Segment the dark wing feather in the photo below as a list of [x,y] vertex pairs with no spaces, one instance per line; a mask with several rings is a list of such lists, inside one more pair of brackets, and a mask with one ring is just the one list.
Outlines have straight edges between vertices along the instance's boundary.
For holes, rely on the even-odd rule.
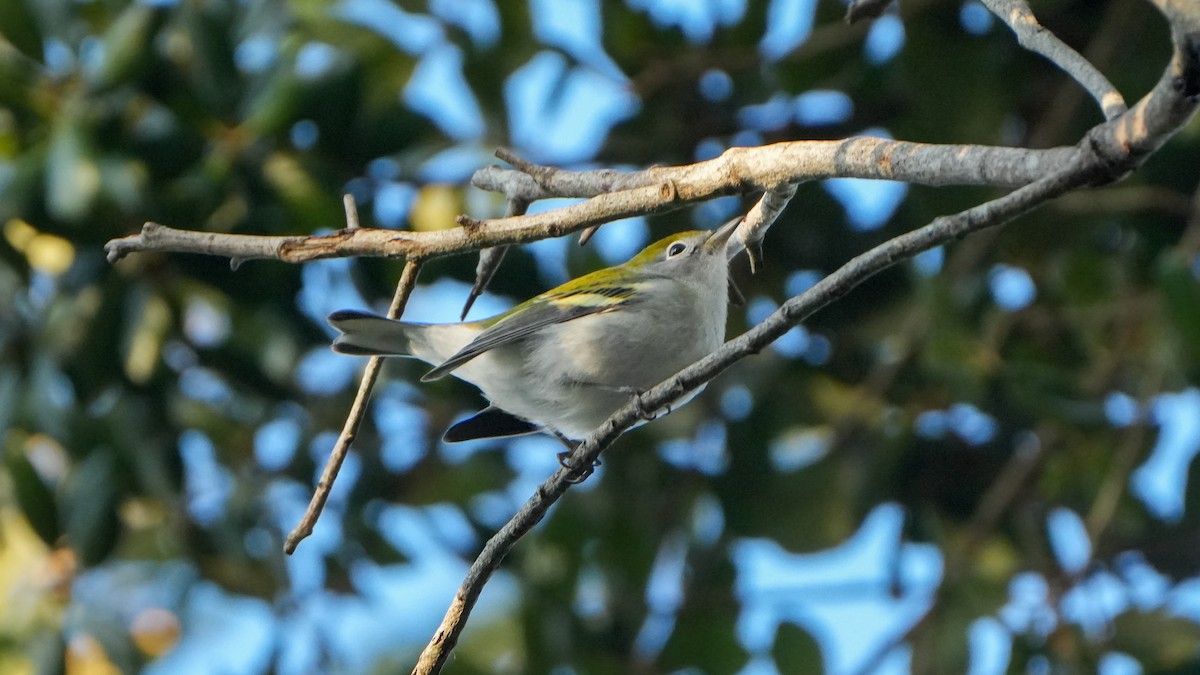
[[439,379],[465,363],[487,351],[527,337],[542,328],[593,314],[615,310],[633,301],[635,289],[630,286],[609,286],[597,290],[579,291],[552,291],[520,305],[480,333],[468,344],[444,362],[424,375],[422,381]]

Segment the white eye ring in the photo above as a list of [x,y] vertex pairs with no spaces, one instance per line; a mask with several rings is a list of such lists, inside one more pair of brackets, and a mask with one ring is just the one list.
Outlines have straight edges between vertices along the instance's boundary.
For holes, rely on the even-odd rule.
[[687,248],[686,244],[682,242],[675,242],[670,244],[667,250],[667,258],[674,257],[683,253]]

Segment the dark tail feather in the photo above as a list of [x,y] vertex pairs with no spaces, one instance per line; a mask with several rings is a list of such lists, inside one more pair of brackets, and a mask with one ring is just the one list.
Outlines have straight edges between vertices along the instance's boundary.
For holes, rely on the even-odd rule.
[[356,355],[393,355],[406,356],[411,355],[407,324],[366,312],[354,310],[340,310],[329,315],[327,320],[331,325],[342,333],[333,342],[332,347],[335,352]]
[[524,420],[493,406],[489,406],[475,415],[452,426],[445,432],[443,439],[449,443],[485,438],[503,437],[527,434],[538,431],[539,427],[531,422]]

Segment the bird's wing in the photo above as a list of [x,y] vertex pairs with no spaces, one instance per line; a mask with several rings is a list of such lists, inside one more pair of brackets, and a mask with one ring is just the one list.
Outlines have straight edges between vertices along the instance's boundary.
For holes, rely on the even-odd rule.
[[636,288],[632,285],[612,285],[584,290],[569,289],[556,289],[529,300],[503,315],[493,324],[482,331],[465,347],[422,377],[423,381],[439,379],[465,363],[487,351],[529,336],[544,327],[569,321],[593,314],[614,311],[636,301],[635,296]]

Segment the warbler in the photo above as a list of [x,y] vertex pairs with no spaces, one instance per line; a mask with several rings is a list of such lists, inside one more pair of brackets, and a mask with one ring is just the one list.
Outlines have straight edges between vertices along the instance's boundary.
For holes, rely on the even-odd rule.
[[[429,382],[450,374],[479,388],[491,405],[446,430],[444,440],[450,442],[524,434],[542,430],[571,441],[586,437],[629,400],[716,349],[723,341],[727,314],[728,272],[727,243],[741,220],[736,219],[715,231],[688,231],[653,243],[624,264],[589,273],[526,301],[501,314],[480,321],[446,324],[409,323],[354,310],[336,311],[327,320],[341,333],[331,345],[336,352],[360,355],[392,355],[415,358],[435,366],[421,378]],[[672,403],[673,408],[688,401],[699,389]]]

